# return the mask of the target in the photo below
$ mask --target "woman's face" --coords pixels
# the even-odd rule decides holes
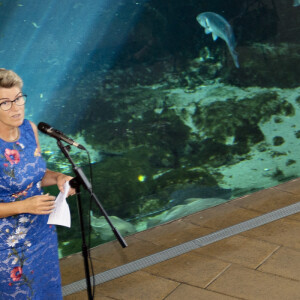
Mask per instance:
[[[19,106],[12,102],[12,106],[9,110],[5,111],[0,108],[0,126],[3,127],[3,126],[8,128],[14,127],[18,127],[23,123],[24,117],[24,109],[25,111],[24,105],[20,106]],[[12,101],[16,99],[21,93],[21,89],[18,87],[14,87],[10,88],[0,88],[0,103],[4,102],[8,100]]]

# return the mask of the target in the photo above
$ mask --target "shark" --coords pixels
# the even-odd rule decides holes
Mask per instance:
[[[300,5],[300,0],[294,0],[294,2],[293,6],[296,7]]]
[[[215,42],[219,37],[224,40],[227,45],[229,51],[233,60],[235,66],[239,69],[238,55],[235,49],[236,44],[234,34],[232,28],[225,18],[218,14],[211,12],[205,12],[199,14],[196,18],[199,24],[205,29],[205,33],[208,34],[212,33],[212,37]]]

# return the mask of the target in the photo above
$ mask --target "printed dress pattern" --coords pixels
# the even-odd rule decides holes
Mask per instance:
[[[0,218],[0,299],[3,300],[51,300],[58,300],[62,299],[61,284],[57,246],[57,237],[55,226],[47,225],[48,215],[22,214],[4,218]],[[4,203],[20,201],[32,196],[42,194],[41,181],[44,175],[46,169],[46,165],[37,149],[37,146],[33,130],[29,121],[25,119],[23,123],[20,127],[20,137],[18,141],[14,142],[6,142],[0,139],[0,203]]]

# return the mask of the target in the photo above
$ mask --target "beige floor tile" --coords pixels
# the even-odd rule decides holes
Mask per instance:
[[[299,236],[300,228],[300,222],[290,219],[284,218],[256,228],[245,232],[240,235],[242,235],[276,244],[281,245],[292,248],[300,249],[300,234]]]
[[[224,204],[219,206],[214,209],[206,210],[190,216],[183,218],[183,222],[188,222],[196,225],[201,226],[212,228],[216,230],[219,229],[223,229],[247,220],[251,219],[260,215],[260,213],[243,208],[234,205],[228,204]]]
[[[204,247],[194,250],[192,252],[214,257],[219,259],[238,264],[242,265],[249,268],[255,269],[271,255],[280,247],[277,245],[262,241],[237,235],[220,241]]]
[[[135,235],[136,238],[141,240],[150,242],[162,246],[166,249],[170,247],[176,246],[180,244],[210,233],[214,231],[208,228],[204,228],[193,224],[184,222],[182,220],[178,220],[173,222],[163,225],[158,226],[143,232],[141,232]]]
[[[85,274],[83,260],[82,256],[79,254],[74,254],[76,255],[71,255],[71,256],[60,259],[60,268],[62,281],[62,285],[66,285],[85,278]],[[76,272],[73,271],[76,270]]]
[[[80,292],[66,296],[62,299],[65,300],[88,300],[88,298],[87,291],[84,291]],[[103,296],[99,294],[95,294],[94,299],[95,300],[109,300],[116,299],[105,296]]]
[[[145,272],[148,272],[154,275],[180,282],[204,288],[212,281],[216,278],[230,266],[230,264],[211,257],[203,256],[190,252],[188,253],[149,267],[144,269]]]
[[[289,192],[280,190],[277,188],[270,188],[268,189],[262,190],[241,198],[239,199],[232,200],[231,203],[232,204],[248,209],[254,210],[260,212],[266,213],[286,206],[293,204],[300,201],[300,195],[293,194]]]
[[[205,289],[195,287],[183,284],[182,284],[177,288],[164,300],[183,300],[187,299],[192,300],[232,300],[237,299],[237,298],[205,290]]]
[[[227,271],[208,287],[209,290],[221,293],[235,297],[240,297],[241,299],[254,300],[294,300],[299,299],[300,291],[300,282],[284,278],[271,274],[264,273],[241,267],[231,266]]]
[[[282,247],[267,260],[264,264],[260,266],[258,270],[269,273],[275,274],[284,277],[294,279],[300,281],[300,251],[298,250],[291,249],[284,247]]]
[[[283,183],[274,187],[274,188],[279,190],[288,192],[293,194],[300,195],[300,178],[296,178],[298,179],[291,180],[285,183]]]
[[[294,214],[286,218],[289,219],[296,220],[300,222],[300,213],[295,213],[297,214]]]
[[[162,300],[174,290],[179,284],[179,283],[166,279],[158,277],[142,271],[139,271],[120,278],[107,282],[97,286],[96,293],[116,299],[125,300]]]

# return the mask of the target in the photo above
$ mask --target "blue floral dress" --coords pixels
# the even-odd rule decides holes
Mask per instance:
[[[60,274],[58,257],[57,238],[55,226],[47,225],[48,215],[22,214],[4,218],[0,218],[0,300],[7,300],[15,299],[20,300],[48,300],[57,300],[62,299]],[[23,123],[20,127],[20,138],[15,142],[7,142],[0,139],[0,203],[5,203],[24,200],[29,197],[42,194],[41,181],[45,173],[46,165],[38,150],[33,130],[29,121],[25,119]]]

